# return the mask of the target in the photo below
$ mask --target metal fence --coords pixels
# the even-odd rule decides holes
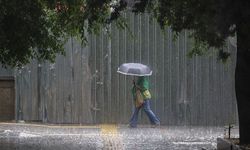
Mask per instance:
[[[231,60],[225,65],[217,61],[216,55],[212,52],[206,56],[188,58],[187,53],[192,49],[192,41],[189,37],[189,31],[184,31],[174,41],[173,34],[170,28],[163,32],[155,21],[151,20],[149,16],[145,15],[135,15],[127,13],[125,16],[128,20],[129,30],[118,30],[113,24],[111,27],[111,38],[104,32],[98,36],[92,35],[89,36],[89,45],[83,48],[72,37],[65,46],[66,50],[66,57],[62,56],[58,56],[55,64],[34,62],[19,70],[15,70],[17,111],[16,115],[18,119],[31,120],[40,120],[44,122],[59,123],[128,123],[133,107],[133,102],[131,94],[132,78],[121,75],[116,72],[119,65],[126,62],[140,62],[148,65],[153,69],[153,74],[150,78],[150,87],[153,98],[151,102],[151,106],[153,110],[160,119],[162,124],[171,125],[223,125],[237,122],[236,102],[234,89],[235,49],[229,42],[225,49],[232,53]],[[145,113],[140,113],[139,122],[144,124],[149,122]]]

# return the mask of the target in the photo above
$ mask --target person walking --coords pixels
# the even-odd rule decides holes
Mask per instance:
[[[150,107],[151,94],[150,93],[149,88],[149,84],[148,79],[144,76],[139,76],[141,77],[137,77],[137,82],[136,82],[133,80],[132,94],[135,101],[135,106],[134,111],[131,117],[130,121],[129,126],[134,128],[137,127],[138,115],[141,108],[143,108],[144,111],[148,117],[151,123],[151,125],[155,126],[159,126],[160,125],[160,121],[158,117],[154,114]],[[140,94],[141,92],[142,97],[143,101],[142,102],[138,102],[138,95],[136,94]],[[138,93],[139,91],[140,93]]]

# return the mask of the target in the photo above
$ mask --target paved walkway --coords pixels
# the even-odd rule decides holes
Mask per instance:
[[[150,126],[140,126],[137,128],[129,128],[124,125],[112,125],[84,126],[77,125],[71,126],[64,125],[60,126],[56,125],[48,125],[13,123],[0,123],[0,150],[187,150],[216,149],[216,138],[224,136],[224,129],[217,127],[175,127],[163,126],[155,128],[151,128]],[[237,131],[234,131],[233,135],[237,137]]]

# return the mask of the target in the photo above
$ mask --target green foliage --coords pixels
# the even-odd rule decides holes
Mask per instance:
[[[60,30],[57,30],[57,28],[50,16],[47,16],[47,14],[44,10],[42,4],[38,1],[28,0],[22,1],[8,0],[2,0],[0,3],[0,61],[3,65],[7,65],[13,67],[20,66],[29,62],[33,58],[43,59],[53,61],[57,53],[63,52],[62,45],[63,47],[62,41],[60,37]]]
[[[228,52],[222,51],[224,50],[219,50],[218,57],[218,59],[222,61],[224,63],[226,63],[229,57],[230,57],[230,53]]]
[[[163,30],[165,29],[165,27],[171,26],[172,30],[178,33],[185,29],[193,31],[192,37],[195,41],[194,48],[189,54],[189,56],[194,55],[201,55],[209,49],[209,47],[214,47],[220,49],[224,46],[226,38],[231,35],[235,34],[236,30],[236,25],[239,18],[238,13],[239,9],[239,5],[242,6],[241,2],[236,1],[218,0],[210,0],[206,1],[202,0],[142,0],[134,5],[135,12],[141,12],[141,13],[146,11],[152,14],[157,20]],[[246,11],[246,9],[243,10]]]
[[[54,61],[57,54],[64,54],[63,45],[69,36],[76,36],[80,38],[83,44],[86,44],[87,40],[86,35],[87,32],[97,34],[105,27],[113,21],[117,21],[117,26],[124,28],[126,27],[125,21],[121,19],[120,14],[122,10],[127,6],[123,1],[115,2],[111,0],[57,0],[59,1],[51,0],[27,0],[23,1],[17,0],[0,0],[0,63],[4,66],[19,67],[28,63],[33,59]]]
[[[194,39],[193,49],[188,53],[188,57],[191,58],[194,56],[201,56],[207,54],[207,53],[209,49],[209,47],[207,43],[203,42],[198,42],[195,40]]]
[[[179,33],[184,29],[191,30],[193,34],[191,36],[194,40],[194,46],[193,50],[189,54],[189,56],[197,55],[201,55],[205,53],[210,47],[214,47],[220,49],[224,46],[226,38],[231,35],[235,34],[236,30],[237,19],[240,19],[237,15],[238,8],[237,7],[241,2],[234,1],[218,0],[210,0],[206,1],[202,0],[155,0],[148,2],[148,0],[141,0],[140,3],[142,4],[137,4],[140,12],[146,11],[140,7],[152,8],[146,10],[154,15],[163,30],[164,28],[170,25],[173,31]],[[221,50],[218,55],[224,62],[229,55],[221,55]]]
[[[14,67],[24,65],[34,58],[42,60],[47,60],[54,61],[57,53],[64,54],[63,45],[68,36],[78,36],[84,45],[87,42],[86,33],[97,34],[104,29],[109,27],[110,23],[114,22],[118,28],[128,28],[126,21],[122,16],[122,12],[127,9],[131,10],[137,14],[146,12],[156,19],[163,30],[167,27],[170,26],[176,35],[184,29],[193,31],[192,37],[195,42],[194,48],[190,55],[201,55],[211,47],[221,49],[225,43],[226,38],[235,34],[237,29],[236,25],[242,22],[240,20],[249,20],[249,16],[250,12],[247,6],[249,2],[245,0],[241,1],[229,0],[142,0],[135,1],[127,0],[36,0],[27,0],[23,1],[17,0],[0,0],[0,62],[4,65],[8,65]],[[230,55],[219,52],[219,56],[224,59]],[[132,6],[127,4],[128,1],[135,2]]]

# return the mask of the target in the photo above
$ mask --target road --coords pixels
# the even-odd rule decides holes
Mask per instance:
[[[198,150],[207,149],[211,150],[216,149],[216,138],[224,136],[224,127],[189,127],[163,126],[154,128],[144,125],[138,126],[138,128],[130,128],[125,125],[115,125],[111,124],[97,125],[91,125],[87,126],[81,125],[45,125],[37,124],[15,123],[0,123],[0,150]],[[234,131],[233,136],[238,136],[237,131]]]

